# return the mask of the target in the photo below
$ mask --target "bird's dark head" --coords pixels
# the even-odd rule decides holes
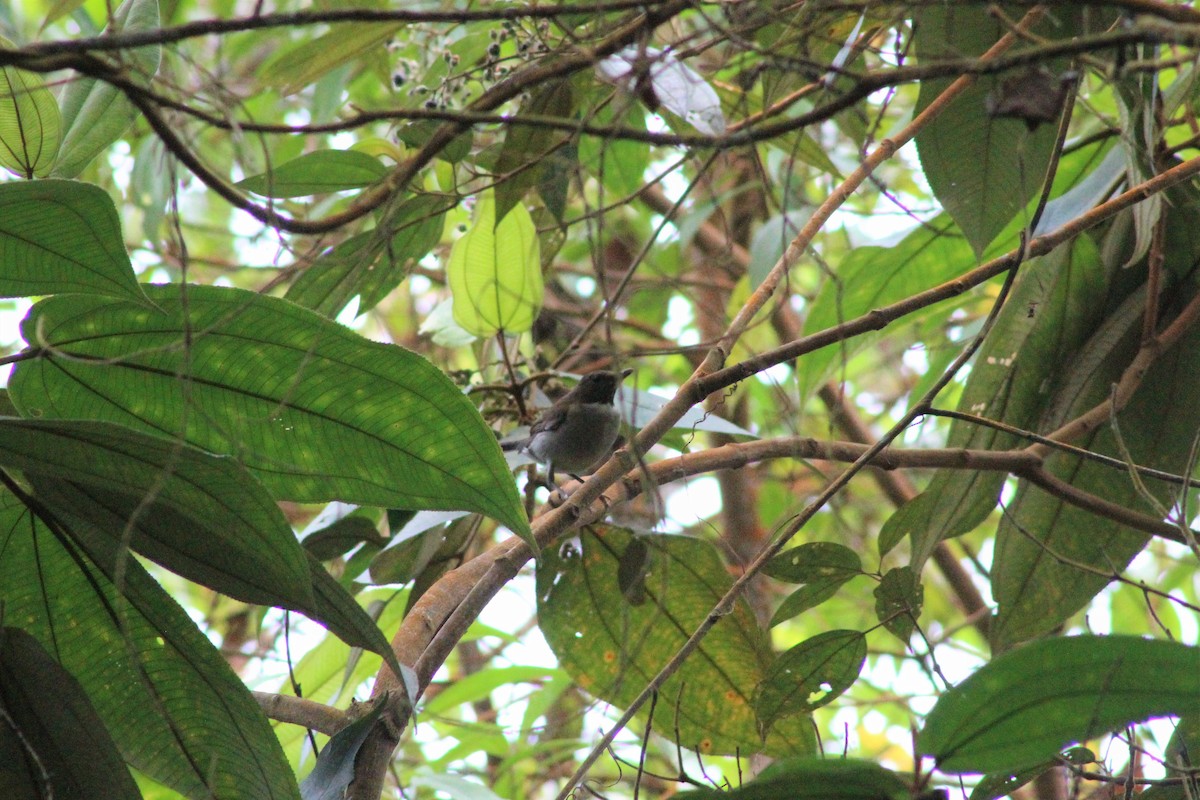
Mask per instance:
[[[622,380],[633,372],[629,368],[619,373],[610,371],[597,371],[584,375],[572,392],[579,403],[597,403],[612,404],[617,388]]]

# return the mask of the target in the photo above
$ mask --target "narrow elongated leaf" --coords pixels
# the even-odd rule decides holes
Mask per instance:
[[[345,789],[353,779],[355,759],[361,746],[372,727],[382,714],[385,702],[382,696],[370,711],[344,728],[332,737],[320,754],[315,767],[300,786],[302,800],[341,800]]]
[[[472,228],[454,244],[447,269],[453,300],[454,320],[470,333],[485,338],[501,331],[510,334],[521,333],[531,328],[542,303],[543,289],[538,239],[528,211],[519,203],[497,224],[495,216],[495,203],[490,191],[480,196]]]
[[[145,303],[145,297],[136,279],[125,246],[115,205],[107,193],[95,185],[70,181],[50,179],[32,182],[0,183],[0,296],[11,297],[77,292],[122,297]]]
[[[292,198],[359,188],[372,184],[388,174],[388,169],[375,157],[353,150],[319,150],[273,167],[269,172],[242,179],[237,186],[260,195],[279,198]]]
[[[75,76],[65,89],[61,100],[63,135],[61,152],[52,174],[57,177],[72,178],[78,176],[91,160],[122,134],[138,116],[137,110],[120,89],[94,78]],[[154,30],[160,28],[158,0],[125,0],[115,12],[107,28],[106,32],[136,32]],[[121,51],[127,59],[127,75],[135,80],[147,82],[158,70],[161,53],[158,44]]]
[[[973,364],[957,410],[1024,429],[1034,428],[1051,396],[1046,390],[1046,370],[1065,370],[1101,318],[1108,289],[1108,274],[1091,239],[1080,236],[1069,246],[1024,265],[1018,283]],[[968,532],[981,523],[995,508],[1006,474],[970,470],[938,470],[925,493],[888,521],[898,537],[911,532],[914,568],[920,569],[940,541]],[[955,420],[951,427],[948,447],[1000,450],[1018,446],[1019,438],[989,427]],[[1045,365],[1042,370],[1029,365]]]
[[[939,769],[948,772],[995,772],[1018,769],[1049,759],[1070,743],[1085,741],[1130,724],[1155,717],[1193,713],[1200,705],[1200,649],[1172,642],[1126,637],[1083,636],[1039,641],[999,657],[941,697],[928,717],[917,743],[920,753],[936,758]]]
[[[302,272],[285,295],[288,299],[332,317],[336,316],[355,295],[359,297],[358,312],[364,313],[375,307],[407,275],[411,265],[429,253],[441,239],[449,203],[444,197],[418,196],[403,201],[374,229],[349,238],[331,250]]]
[[[619,706],[627,704],[697,628],[732,582],[712,544],[690,537],[666,535],[641,536],[650,554],[643,579],[645,602],[633,606],[619,591],[619,560],[635,534],[620,528],[602,528],[545,553],[537,568],[538,612],[541,629],[563,667],[586,692]],[[813,752],[810,720],[802,714],[777,721],[763,741],[749,692],[766,676],[773,659],[766,641],[748,606],[738,601],[731,613],[720,620],[678,672],[660,688],[661,698],[672,698],[670,703],[659,702],[653,723],[656,730],[679,729],[681,746],[708,754],[755,750],[781,755]]]
[[[553,169],[552,154],[570,138],[569,134],[543,127],[528,127],[517,124],[510,128],[496,162],[495,172],[503,179],[495,189],[495,217],[502,220],[521,200],[528,188],[540,182],[544,171],[563,172]],[[528,100],[522,104],[521,114],[562,119],[572,119],[574,107],[572,85],[568,80],[552,81],[533,92]]]
[[[787,597],[780,605],[770,620],[770,626],[773,627],[825,602],[835,596],[840,588],[847,582],[848,578],[837,577],[826,579],[818,579],[801,587]]]
[[[764,567],[763,573],[777,579],[795,583],[806,583],[837,578],[847,580],[862,573],[861,560],[857,553],[844,545],[828,542],[810,542],[788,550],[771,559]]]
[[[26,178],[45,177],[54,164],[61,141],[61,116],[55,99],[38,74],[11,67],[0,67],[0,164],[18,176]],[[12,43],[0,36],[0,45],[11,49]]]
[[[918,574],[909,566],[901,566],[888,571],[875,591],[877,617],[886,629],[907,645],[920,615],[924,600],[924,588],[920,582]]]
[[[1022,482],[998,530],[992,577],[993,593],[999,604],[994,636],[1004,646],[1049,632],[1070,617],[1108,584],[1111,573],[1122,570],[1145,545],[1147,534],[1068,504],[1036,487]],[[1134,463],[1173,473],[1186,473],[1190,448],[1200,417],[1200,396],[1194,390],[1194,377],[1200,366],[1200,330],[1193,328],[1168,352],[1156,359],[1127,407],[1117,417],[1121,439]],[[1043,424],[1049,431],[1108,397],[1112,386],[1136,349],[1145,295],[1140,291],[1131,296],[1095,334],[1066,375]],[[1115,503],[1158,517],[1170,506],[1178,487],[1146,477],[1138,487],[1123,468],[1117,468],[1058,452],[1047,460],[1046,469],[1076,487]],[[1122,450],[1111,425],[1076,443],[1094,451],[1122,459]]]
[[[908,800],[913,796],[909,786],[895,773],[869,761],[829,757],[825,758],[798,757],[780,760],[767,767],[757,778],[733,790],[717,789],[704,789],[682,792],[675,796],[680,800]]]
[[[369,650],[382,655],[395,671],[398,663],[388,641],[374,621],[351,595],[332,577],[321,563],[310,554],[306,554],[309,568],[315,607],[313,615],[347,644]]]
[[[318,79],[336,67],[384,45],[401,26],[397,23],[387,22],[372,22],[336,26],[325,34],[283,52],[268,63],[261,72],[260,80],[266,85],[277,86],[284,95],[291,94]]]
[[[802,642],[779,656],[755,691],[754,703],[762,729],[768,729],[780,718],[793,714],[808,713],[831,702],[845,692],[857,679],[865,662],[867,651],[865,635],[858,631],[836,630],[823,633]]]
[[[41,797],[49,789],[57,799],[104,798],[114,800],[134,800],[142,797],[113,742],[80,683],[45,651],[37,640],[21,629],[0,627],[0,708],[5,714],[5,725],[0,726],[0,752],[11,756],[0,761],[6,797]],[[17,782],[25,784],[27,792],[16,790]]]
[[[33,307],[22,328],[29,342],[46,346],[16,368],[9,384],[12,397],[25,416],[105,420],[180,438],[205,451],[235,455],[277,497],[309,502],[336,500],[386,507],[460,509],[489,514],[520,533],[528,531],[523,508],[494,436],[462,393],[428,361],[403,348],[370,342],[327,319],[284,300],[228,288],[188,286],[185,304],[178,286],[148,287],[149,296],[163,308],[162,313],[129,303],[93,297],[54,297]]]
[[[0,465],[21,469],[39,497],[54,513],[95,526],[97,532],[119,542],[125,537],[132,548],[181,575],[249,602],[311,610],[313,605],[307,559],[278,507],[257,481],[231,459],[218,458],[182,444],[108,423],[98,422],[0,419]]]
[[[188,616],[134,558],[124,558],[119,591],[112,581],[113,575],[99,565],[118,563],[117,543],[107,537],[75,537],[89,549],[80,549],[50,530],[9,493],[0,493],[0,596],[7,623],[30,633],[78,680],[127,761],[156,780],[193,799],[219,797],[225,800],[294,800],[298,795],[295,780],[272,730],[240,679]]]

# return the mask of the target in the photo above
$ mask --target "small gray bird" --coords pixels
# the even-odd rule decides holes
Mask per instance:
[[[549,484],[554,485],[555,470],[561,470],[578,479],[578,474],[595,464],[610,453],[619,433],[621,418],[614,404],[614,397],[620,381],[633,371],[626,369],[620,373],[599,371],[586,374],[575,387],[558,400],[534,422],[526,439],[502,444],[503,449],[521,451],[547,467]]]

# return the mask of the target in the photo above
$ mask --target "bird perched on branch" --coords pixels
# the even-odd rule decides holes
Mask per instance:
[[[621,419],[613,401],[620,382],[633,371],[627,369],[621,372],[597,371],[585,375],[576,386],[540,415],[531,427],[528,438],[502,444],[502,449],[523,452],[547,467],[549,484],[554,485],[555,470],[566,472],[578,480],[579,474],[609,455],[618,437]]]

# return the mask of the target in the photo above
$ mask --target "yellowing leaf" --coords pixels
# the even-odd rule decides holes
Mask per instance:
[[[495,203],[492,191],[480,196],[474,225],[453,247],[447,269],[453,300],[454,320],[466,330],[479,337],[487,337],[501,331],[511,334],[529,330],[541,307],[543,290],[538,241],[531,217],[523,206],[517,205],[496,225],[495,220]]]

